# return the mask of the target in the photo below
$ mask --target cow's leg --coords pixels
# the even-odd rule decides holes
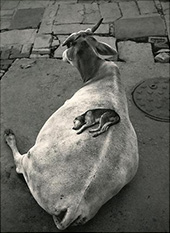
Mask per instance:
[[[19,153],[16,143],[16,139],[14,134],[12,130],[10,129],[8,129],[4,131],[4,138],[6,142],[11,149],[13,154],[14,160],[16,167],[16,172],[19,173],[23,173],[22,164],[22,160],[24,156]]]

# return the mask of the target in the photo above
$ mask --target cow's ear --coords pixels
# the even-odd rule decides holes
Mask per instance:
[[[90,36],[91,37],[87,37],[87,40],[96,51],[101,55],[116,55],[117,53],[117,51],[109,45],[103,42],[96,40],[94,37]]]
[[[96,46],[95,46],[97,50],[97,52],[101,55],[116,55],[117,53],[117,51],[113,48],[107,44],[103,42],[97,41]]]

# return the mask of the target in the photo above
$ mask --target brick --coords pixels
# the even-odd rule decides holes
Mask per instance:
[[[8,45],[17,44],[29,44],[34,42],[36,34],[36,29],[26,29],[24,30],[17,30],[7,31],[0,33],[1,41],[1,46],[4,47]]]
[[[22,45],[13,45],[11,49],[10,59],[11,58],[19,58],[20,56],[21,51],[22,47]]]
[[[33,28],[38,28],[39,25],[41,21],[43,16],[44,10],[43,8],[38,8],[34,9],[21,9],[17,11],[13,19],[11,24],[10,29],[16,29]]]
[[[31,51],[32,45],[33,44],[24,44],[22,48],[21,53],[23,57],[29,57]]]
[[[150,43],[138,43],[131,41],[124,41],[122,42],[118,42],[118,46],[119,58],[127,62],[140,63],[154,63],[154,60],[151,45]]]
[[[37,34],[34,44],[33,50],[34,50],[42,48],[49,48],[51,44],[52,40],[52,35],[41,34]]]
[[[166,35],[164,20],[161,18],[159,14],[153,14],[155,15],[142,16],[131,18],[123,18],[115,22],[115,37],[118,39],[137,38],[141,37],[156,36],[161,36]]]
[[[41,1],[43,0],[33,0],[35,1],[29,0],[29,1],[27,0],[25,1],[20,1],[19,6],[18,4],[18,9],[26,9],[33,8],[31,9],[36,8],[44,8],[48,6],[49,2],[49,0]]]
[[[153,0],[146,1],[144,0],[140,1],[142,0],[138,0],[138,4],[140,12],[143,16],[143,14],[148,14],[157,13],[157,10]]]
[[[85,9],[84,20],[83,18],[83,23],[94,23],[98,22],[101,18],[98,5],[97,3],[87,4],[85,3],[84,5]]]
[[[2,6],[2,10],[9,10],[14,9],[18,6],[19,2],[20,1],[14,0],[16,1],[12,0],[10,1],[8,0],[7,1],[6,0]]]
[[[55,24],[68,24],[77,23],[81,23],[83,20],[84,9],[82,4],[60,4],[60,6],[55,20]]]
[[[138,16],[139,15],[139,11],[135,2],[133,1],[127,1],[129,2],[121,1],[123,2],[119,2],[119,5],[121,9],[123,16],[124,17],[129,18],[127,17],[131,17]]]
[[[1,60],[0,67],[0,69],[5,70],[6,70],[10,67],[13,62],[13,60]]]
[[[65,34],[67,35],[72,33],[75,32],[82,30],[84,30],[90,27],[92,27],[95,25],[93,24],[69,24],[65,25],[53,25],[53,27],[52,31],[57,34],[59,35],[62,34],[64,35]],[[98,34],[108,34],[109,32],[109,25],[107,24],[101,24],[100,26],[95,33]]]
[[[101,3],[99,6],[102,17],[104,18],[103,23],[113,22],[120,18],[121,17],[121,13],[120,11],[117,3]]]
[[[42,20],[39,30],[39,33],[51,33],[52,31],[53,22],[55,18],[55,16],[58,10],[59,5],[58,4],[54,4],[52,3],[54,2],[50,3],[48,7],[45,10]]]

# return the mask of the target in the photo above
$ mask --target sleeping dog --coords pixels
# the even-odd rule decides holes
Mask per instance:
[[[82,133],[84,130],[98,123],[99,123],[99,126],[96,128],[90,130],[89,133],[97,132],[93,134],[93,137],[95,137],[103,133],[108,130],[110,126],[115,124],[119,122],[120,121],[120,117],[119,116],[114,110],[108,109],[92,109],[94,110],[89,110],[87,111],[83,114],[75,118],[73,122],[74,124],[73,130],[78,130],[77,133],[78,134]]]

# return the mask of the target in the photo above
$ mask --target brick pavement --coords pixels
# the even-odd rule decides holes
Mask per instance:
[[[24,57],[48,57],[61,58],[63,49],[60,45],[66,36],[73,32],[90,27],[102,17],[104,18],[103,22],[99,29],[95,32],[96,36],[103,36],[103,41],[107,35],[109,37],[108,42],[112,44],[111,39],[113,37],[113,44],[116,37],[117,41],[133,39],[137,41],[141,38],[148,42],[148,38],[152,36],[167,37],[170,39],[169,22],[169,2],[164,0],[150,0],[146,1],[142,0],[110,0],[105,1],[101,0],[50,0],[42,1],[38,0],[32,1],[7,0],[9,1],[1,0],[1,34],[1,60],[12,59]],[[19,21],[21,14],[25,20]],[[162,48],[167,46],[162,45]]]

